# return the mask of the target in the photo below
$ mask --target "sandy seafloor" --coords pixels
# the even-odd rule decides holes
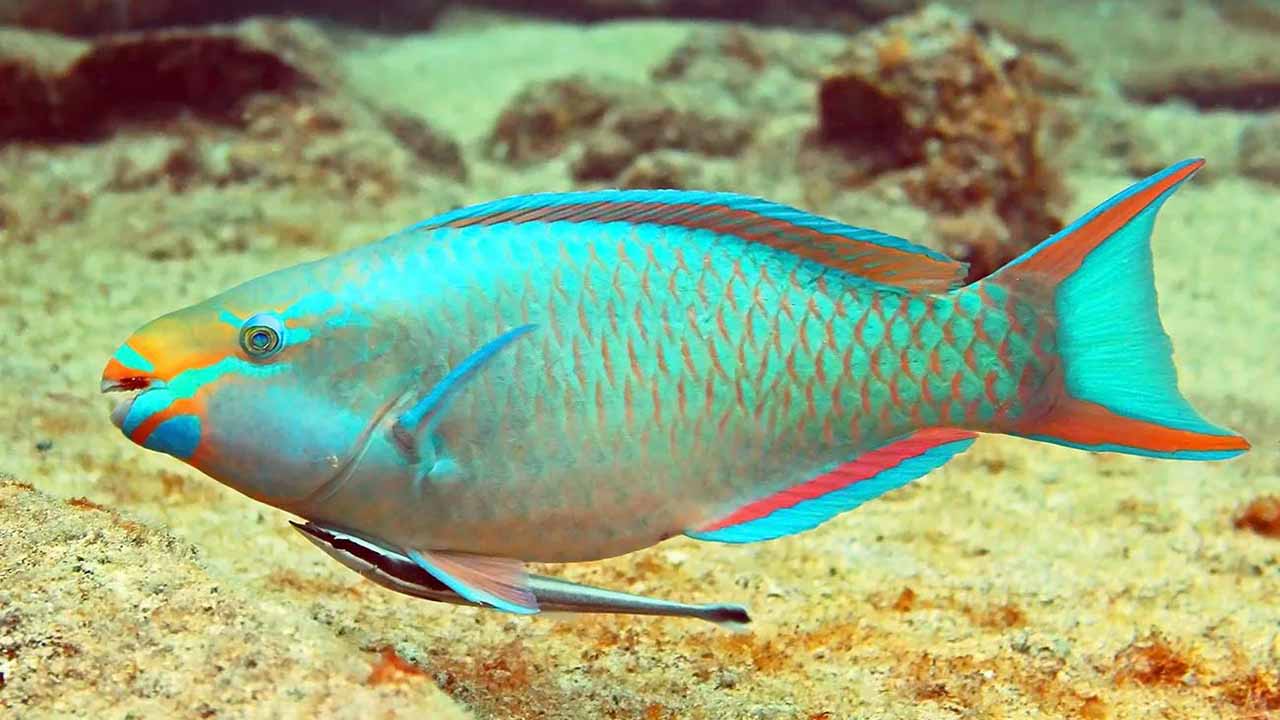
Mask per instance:
[[[109,354],[138,324],[249,277],[379,236],[459,202],[564,185],[563,171],[553,165],[519,173],[476,158],[475,147],[506,100],[532,78],[580,70],[639,78],[686,36],[687,25],[649,22],[600,26],[589,33],[547,24],[518,31],[549,51],[531,54],[476,37],[496,30],[461,26],[437,38],[353,41],[340,57],[354,88],[423,114],[464,144],[473,177],[467,186],[426,180],[377,203],[322,183],[108,190],[102,179],[117,158],[160,142],[140,128],[88,146],[0,147],[0,189],[22,225],[0,230],[0,472],[11,475],[0,490],[0,717],[150,717],[811,718],[1259,718],[1280,713],[1280,540],[1235,528],[1233,521],[1249,501],[1280,492],[1280,264],[1276,263],[1280,189],[1227,171],[1207,174],[1181,189],[1160,215],[1154,246],[1161,308],[1186,394],[1209,418],[1245,433],[1255,449],[1231,463],[1179,463],[1088,453],[989,435],[939,472],[803,535],[743,548],[678,539],[619,559],[551,570],[576,580],[664,597],[744,602],[756,618],[749,632],[737,635],[695,622],[625,617],[522,618],[421,602],[378,589],[317,552],[290,528],[285,515],[241,496],[174,460],[135,448],[110,425],[97,379]],[[1239,127],[1240,117],[1165,108],[1185,143],[1169,161],[1222,148],[1219,129]],[[1105,162],[1078,161],[1067,170],[1075,215],[1133,181]],[[920,228],[917,211],[844,220],[910,236]],[[426,72],[458,57],[468,60],[468,74]],[[1236,162],[1209,155],[1210,168]],[[795,190],[773,193],[800,203]]]

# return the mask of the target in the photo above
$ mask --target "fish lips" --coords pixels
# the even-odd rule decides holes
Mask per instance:
[[[149,390],[163,384],[154,379],[142,377],[132,377],[119,380],[103,380],[100,387],[102,393],[120,394],[110,414],[110,419],[113,425],[122,429],[135,400]]]

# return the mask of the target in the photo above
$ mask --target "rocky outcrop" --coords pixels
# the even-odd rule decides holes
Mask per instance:
[[[971,280],[986,274],[1063,226],[1062,212],[1066,199],[1058,170],[1047,147],[1053,133],[1064,128],[1054,109],[1038,90],[1036,64],[1015,46],[963,16],[938,6],[896,19],[851,38],[848,50],[819,86],[816,153],[843,152],[845,182],[857,184],[889,173],[906,191],[908,197],[937,218],[936,230],[971,263]]]
[[[465,715],[421,673],[394,671],[386,653],[360,652],[333,636],[328,629],[288,606],[245,595],[211,577],[201,566],[199,551],[169,534],[143,525],[111,509],[82,498],[60,501],[16,480],[0,477],[0,682],[0,714],[95,717],[180,717],[297,716],[348,718],[426,717],[461,720]]]

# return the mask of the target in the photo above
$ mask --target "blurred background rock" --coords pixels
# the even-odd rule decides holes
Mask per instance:
[[[649,16],[718,18],[789,25],[812,25],[845,24],[876,20],[919,7],[919,0],[546,0],[491,0],[476,2],[441,0],[382,0],[366,3],[343,0],[221,0],[215,3],[202,0],[0,0],[0,23],[80,35],[98,34],[179,25],[235,20],[250,15],[278,14],[311,16],[389,30],[409,31],[428,27],[445,7],[469,5],[583,20]]]
[[[134,30],[229,21],[255,15],[292,15],[317,17],[356,25],[413,31],[429,27],[448,0],[378,0],[374,2],[351,2],[343,0],[0,0],[0,23],[77,35],[94,35]]]

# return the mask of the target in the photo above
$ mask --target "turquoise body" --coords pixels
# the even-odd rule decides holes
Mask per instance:
[[[1024,412],[1052,365],[1052,336],[1046,316],[1000,289],[971,288],[941,294],[917,293],[837,273],[793,254],[702,231],[612,223],[561,223],[412,230],[346,254],[264,276],[207,302],[242,320],[235,308],[283,306],[297,335],[278,363],[311,353],[324,359],[294,366],[319,393],[275,393],[263,398],[276,407],[305,406],[297,431],[283,436],[251,493],[309,519],[371,534],[405,547],[440,548],[542,561],[590,560],[624,553],[696,527],[750,499],[787,487],[913,430],[942,425],[993,427]],[[534,325],[461,390],[434,434],[421,448],[421,466],[408,465],[390,440],[389,426],[421,388],[433,386],[484,343],[522,324]],[[244,423],[206,431],[221,456],[253,458],[262,424],[246,416]],[[216,402],[261,413],[260,401],[227,391]],[[327,438],[329,451],[298,447],[303,436]],[[231,473],[242,489],[254,472],[240,464]],[[281,475],[298,478],[282,493]],[[441,471],[418,475],[442,458]]]

